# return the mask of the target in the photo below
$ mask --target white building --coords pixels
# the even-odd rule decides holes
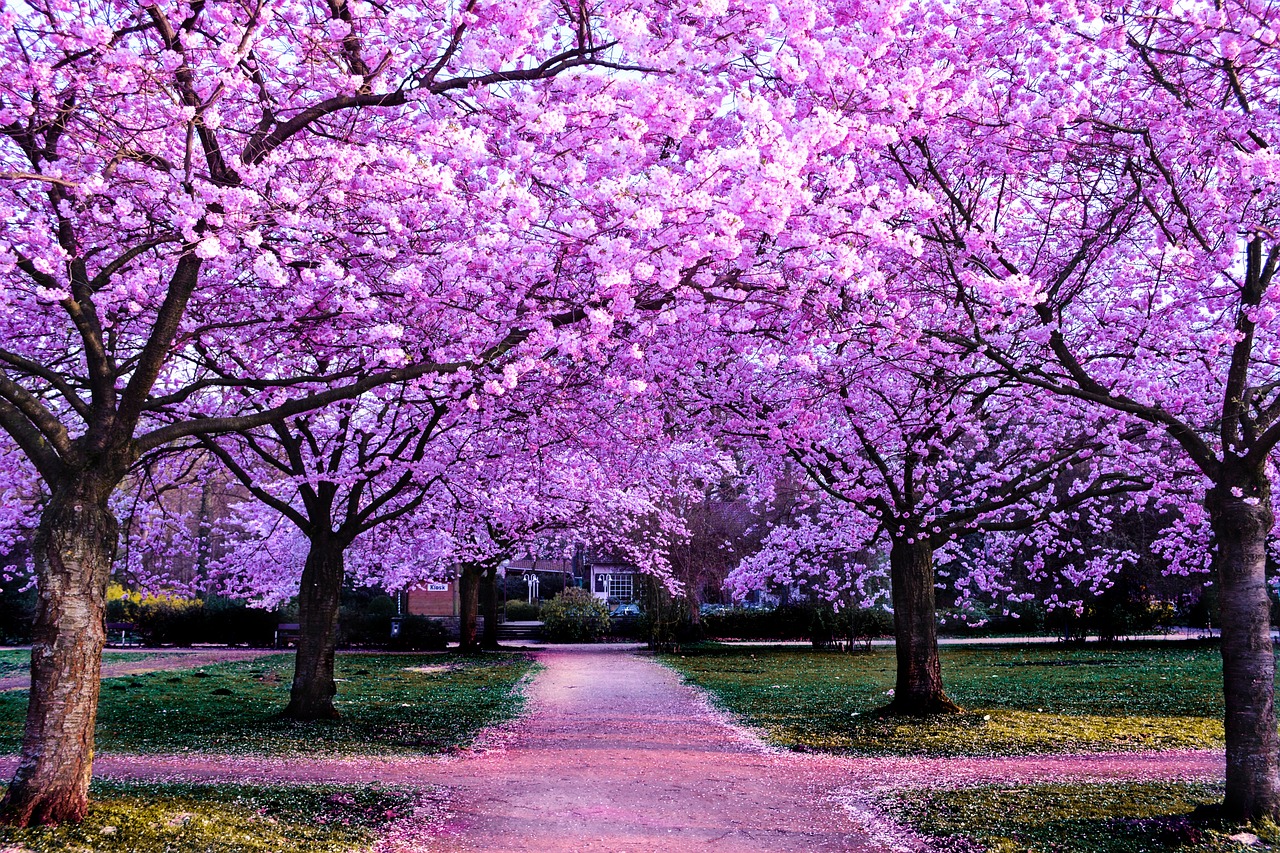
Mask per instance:
[[[594,596],[612,605],[633,603],[639,600],[641,592],[637,569],[633,566],[620,561],[602,560],[603,561],[590,563],[588,567],[590,588]]]

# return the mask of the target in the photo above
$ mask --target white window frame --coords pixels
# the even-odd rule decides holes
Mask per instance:
[[[623,603],[629,603],[634,601],[634,575],[630,573],[611,573],[608,577],[606,595],[609,600],[616,600]]]

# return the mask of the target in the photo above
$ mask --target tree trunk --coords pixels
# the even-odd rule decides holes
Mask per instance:
[[[909,543],[906,538],[897,538],[892,543],[890,556],[892,601],[894,609],[897,673],[894,698],[886,710],[893,714],[920,715],[957,712],[959,708],[944,694],[938,650],[932,544],[918,539]]]
[[[474,654],[480,651],[477,635],[477,619],[479,603],[479,590],[480,570],[470,566],[463,566],[459,574],[460,617],[459,632],[459,652],[466,654]]]
[[[58,487],[45,510],[35,540],[35,555],[40,583],[31,657],[31,688],[19,766],[0,806],[0,821],[19,826],[81,821],[87,812],[101,669],[101,655],[105,642],[105,604],[108,579],[118,539],[118,524],[108,505],[111,487],[92,477],[79,476]]]
[[[344,574],[344,546],[322,535],[312,539],[302,577],[299,598],[299,629],[297,650],[290,702],[280,716],[301,721],[324,719],[338,719],[340,715],[333,702],[336,691],[334,676],[340,597]]]
[[[496,565],[488,569],[483,576],[482,593],[484,625],[481,641],[481,647],[486,650],[497,650],[499,646],[498,635],[499,613],[499,604]]]
[[[1227,770],[1224,809],[1228,817],[1247,822],[1280,816],[1280,748],[1275,707],[1275,657],[1270,631],[1270,605],[1266,581],[1266,540],[1274,522],[1269,483],[1264,473],[1254,477],[1225,478],[1210,492],[1206,501],[1215,537],[1221,623],[1221,650],[1223,662]]]

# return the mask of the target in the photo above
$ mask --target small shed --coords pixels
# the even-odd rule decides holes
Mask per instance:
[[[417,584],[409,587],[404,594],[403,606],[405,614],[438,617],[458,617],[460,613],[460,600],[457,583],[453,581]]]
[[[638,602],[641,592],[637,568],[633,565],[620,561],[601,561],[588,564],[590,589],[596,597],[612,605],[633,603]]]

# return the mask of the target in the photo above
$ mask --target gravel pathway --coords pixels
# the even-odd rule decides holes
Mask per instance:
[[[864,758],[796,754],[768,748],[712,707],[672,671],[623,647],[559,647],[536,654],[543,668],[528,687],[528,712],[518,721],[487,732],[473,749],[453,757],[312,759],[197,755],[99,755],[94,774],[117,779],[307,783],[319,782],[412,784],[432,789],[418,815],[395,826],[378,853],[460,853],[464,851],[723,851],[911,851],[923,849],[915,838],[874,812],[874,794],[899,787],[960,787],[1001,782],[1221,779],[1225,763],[1220,751],[944,759]],[[16,757],[2,757],[0,774],[13,773]],[[193,654],[182,665],[200,665]]]
[[[505,744],[454,763],[439,781],[448,787],[444,818],[434,820],[423,834],[406,827],[384,850],[501,851],[779,851],[869,850],[847,812],[831,798],[839,786],[804,757],[767,750],[726,722],[670,670],[645,657],[592,647],[553,649],[537,655],[544,668],[529,688],[529,714],[507,732]]]

